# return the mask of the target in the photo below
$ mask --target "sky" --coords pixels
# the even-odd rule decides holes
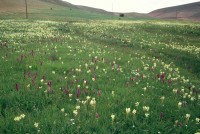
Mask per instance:
[[[200,2],[197,0],[64,0],[62,1],[66,1],[72,4],[79,5],[87,6],[97,8],[103,9],[107,11],[120,12],[124,13],[127,12],[133,12],[144,13],[148,13],[156,9],[173,6],[190,3],[195,2]]]

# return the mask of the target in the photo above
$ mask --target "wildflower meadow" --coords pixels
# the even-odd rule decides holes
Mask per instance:
[[[0,133],[56,133],[60,134],[65,133],[96,133],[101,134],[116,133],[135,133],[139,134],[146,133],[160,134],[169,133],[185,133],[190,134],[200,132],[200,40],[200,24],[187,22],[173,22],[154,20],[145,21],[115,20],[68,21],[63,21],[59,22],[55,21],[29,20],[8,20],[0,20],[0,129]]]

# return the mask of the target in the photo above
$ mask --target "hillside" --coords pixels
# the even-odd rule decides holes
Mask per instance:
[[[63,2],[59,0],[27,0],[28,8],[28,13],[29,19],[51,20],[62,20],[60,21],[67,20],[73,20],[92,19],[97,19],[99,18],[104,19],[108,19],[112,17],[110,15],[98,12],[92,12],[85,10],[80,9],[79,7],[66,2]],[[13,1],[9,0],[10,1],[4,0],[0,0],[0,18],[3,19],[21,19],[25,18],[25,4],[24,0],[17,0]]]
[[[27,0],[28,8],[28,13],[29,19],[51,20],[62,20],[60,21],[72,20],[95,19],[113,19],[118,20],[119,18],[119,13],[115,13],[104,11],[106,10],[99,9],[83,6],[77,5],[73,5],[67,2],[64,2],[60,0]],[[25,18],[25,1],[23,0],[17,0],[13,1],[9,0],[0,0],[0,18],[3,19],[20,19]],[[144,19],[149,18],[148,16],[141,14],[133,13],[129,13],[131,14],[125,14],[125,18],[124,16],[123,19]]]
[[[153,11],[148,14],[148,16],[155,17],[155,18],[168,19],[180,19],[193,20],[200,21],[200,2],[197,2],[193,3],[182,5],[171,7],[164,8],[156,10]]]

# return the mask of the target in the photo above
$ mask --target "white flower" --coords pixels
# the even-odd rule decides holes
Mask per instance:
[[[94,107],[96,105],[96,101],[97,100],[93,99],[90,101],[90,105]]]
[[[149,113],[145,113],[145,117],[148,118],[150,114]]]
[[[129,114],[131,110],[130,108],[126,108],[126,113]]]
[[[20,116],[21,118],[25,118],[25,114],[21,114]]]
[[[137,111],[136,110],[135,108],[132,112],[133,115],[135,115]]]
[[[114,113],[113,115],[112,113],[111,116],[112,121],[114,121],[115,117]]]
[[[92,97],[89,96],[87,96],[86,99],[88,100]]]
[[[76,117],[78,113],[78,111],[76,110],[74,110],[73,113]]]
[[[197,124],[200,122],[200,118],[197,118],[195,119]]]
[[[112,96],[114,96],[114,91],[112,91]]]
[[[52,71],[52,74],[55,74],[55,71]]]
[[[165,98],[163,95],[160,99],[163,101]]]
[[[175,93],[176,94],[178,90],[177,89],[173,89],[173,93]]]
[[[61,110],[61,112],[64,112],[65,111],[63,107]]]
[[[179,102],[178,105],[179,109],[182,105],[182,102]]]
[[[72,94],[69,94],[69,97],[72,97]]]
[[[149,111],[149,106],[143,106],[143,110],[147,112]]]
[[[88,83],[86,82],[88,81],[84,80],[84,84]]]
[[[88,66],[87,62],[85,65],[86,69]]]
[[[196,99],[193,97],[191,97],[191,101],[194,101]]]
[[[18,116],[14,118],[14,121],[20,121],[21,119],[20,115],[18,118]]]
[[[82,104],[85,105],[87,101],[82,101]]]
[[[137,108],[139,106],[139,102],[136,102],[135,105]]]
[[[80,108],[80,106],[76,106],[76,110],[79,110]]]
[[[188,121],[190,117],[190,114],[186,114],[186,116],[185,116]]]
[[[44,82],[44,79],[39,80],[42,82]]]
[[[34,124],[35,128],[38,128],[39,125],[40,124],[35,122]]]

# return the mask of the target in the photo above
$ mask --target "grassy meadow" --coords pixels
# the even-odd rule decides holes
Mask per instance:
[[[160,134],[169,133],[183,133],[190,134],[200,132],[200,49],[200,24],[198,23],[175,21],[145,20],[147,19],[133,20],[128,19],[118,20],[118,16],[110,19],[106,19],[108,16],[92,18],[87,19],[88,15],[84,15],[83,19],[77,18],[68,18],[57,16],[53,19],[54,14],[50,14],[47,18],[37,17],[28,20],[9,17],[0,19],[0,129],[0,133],[48,133],[56,133],[60,134],[65,133],[95,133],[102,134],[112,133],[116,134],[121,133],[136,133],[140,134],[156,133]],[[74,12],[75,16],[80,13],[77,8],[77,13]],[[54,13],[59,14],[60,10]],[[56,17],[60,18],[55,22]]]

